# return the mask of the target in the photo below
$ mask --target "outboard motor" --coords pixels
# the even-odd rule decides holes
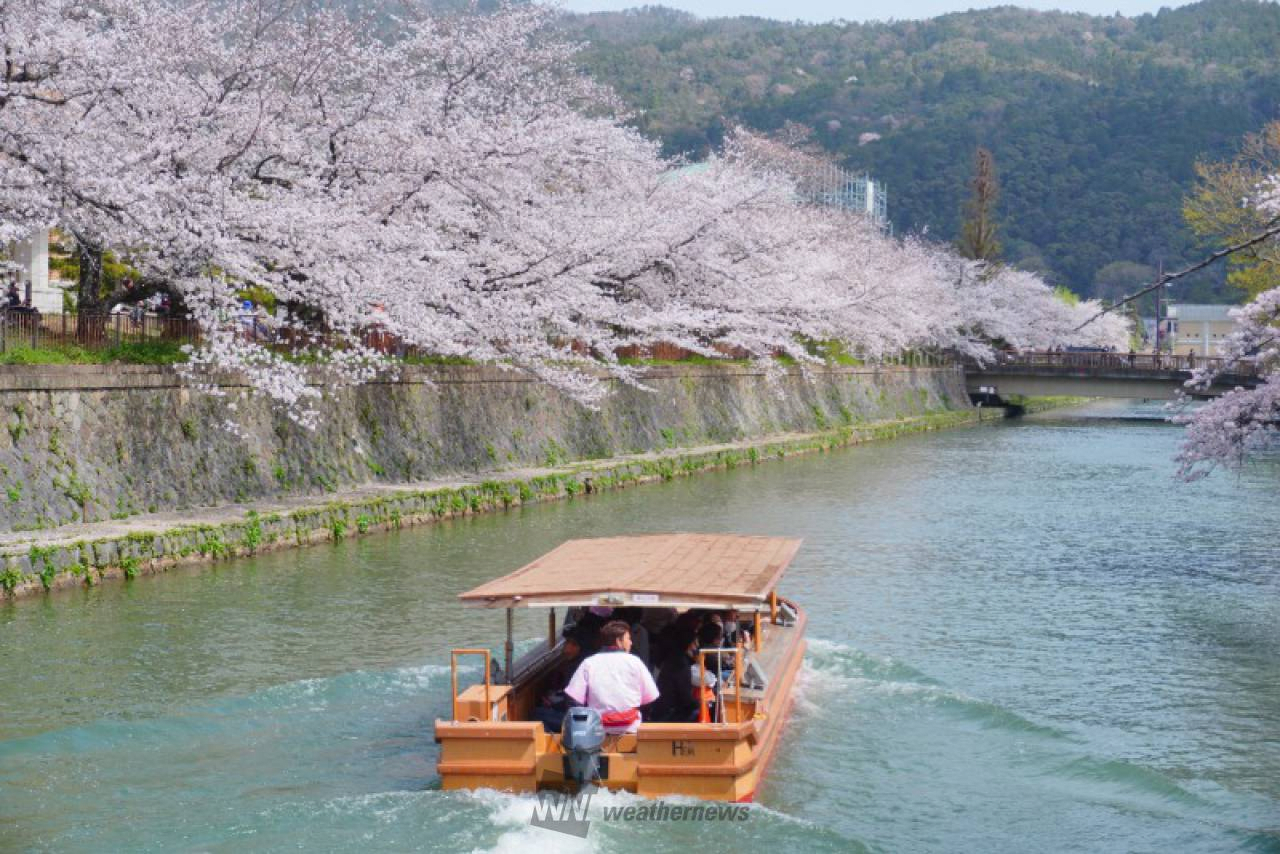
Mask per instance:
[[[573,780],[580,788],[606,776],[608,772],[601,769],[601,748],[606,736],[601,716],[596,710],[585,707],[572,707],[567,711],[562,725],[561,740],[564,751],[564,775],[567,780]]]

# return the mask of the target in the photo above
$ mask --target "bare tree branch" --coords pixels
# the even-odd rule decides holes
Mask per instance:
[[[1079,331],[1099,318],[1128,303],[1169,283],[1205,268],[1223,258],[1263,242],[1280,234],[1280,217],[1275,217],[1264,231],[1241,242],[1216,251],[1200,261],[1178,272],[1166,274],[1152,284],[1108,306],[1078,326],[1074,331]]]

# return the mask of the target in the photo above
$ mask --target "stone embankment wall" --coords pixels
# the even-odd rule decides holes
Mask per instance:
[[[395,484],[522,466],[547,466],[665,448],[725,442],[791,431],[813,432],[969,407],[961,372],[947,368],[834,368],[805,377],[795,370],[774,383],[752,368],[730,365],[653,368],[647,382],[652,392],[619,384],[599,411],[592,412],[521,373],[488,367],[408,368],[397,381],[341,390],[326,399],[322,424],[312,433],[256,400],[241,401],[232,414],[226,405],[238,397],[234,387],[224,399],[189,390],[171,368],[123,366],[6,367],[0,375],[0,480],[0,531],[41,530],[72,522],[124,519],[136,514],[308,494],[318,496],[369,482]],[[241,428],[238,436],[223,426],[233,413]]]
[[[979,412],[968,406],[961,373],[946,369],[831,370],[810,378],[789,374],[778,384],[739,366],[656,369],[648,379],[653,392],[619,387],[600,412],[588,412],[543,386],[511,372],[458,367],[414,372],[398,382],[345,390],[327,400],[325,424],[318,433],[305,432],[258,404],[238,406],[239,436],[224,429],[222,400],[195,394],[168,371],[153,369],[44,369],[0,372],[0,406],[8,407],[8,442],[0,456],[8,494],[8,530],[0,531],[0,599],[164,570],[176,564],[215,560],[459,516],[622,487],[977,421]],[[22,514],[25,501],[37,524]]]

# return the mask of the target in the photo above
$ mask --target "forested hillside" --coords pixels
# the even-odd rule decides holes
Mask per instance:
[[[1280,115],[1280,5],[1252,0],[1210,0],[1137,18],[1035,12],[1011,7],[945,16],[924,22],[806,25],[747,18],[704,20],[662,8],[569,17],[565,25],[589,43],[582,61],[636,109],[639,127],[663,140],[668,150],[698,153],[719,140],[727,124],[774,131],[790,120],[814,128],[814,140],[849,168],[869,171],[889,185],[891,217],[900,232],[927,229],[936,238],[950,240],[957,235],[976,145],[992,149],[1003,187],[1000,208],[1006,258],[1089,295],[1119,293],[1162,261],[1169,268],[1197,256],[1201,249],[1181,221],[1181,199],[1191,186],[1196,157],[1228,155],[1243,134]],[[1183,299],[1230,298],[1217,271],[1179,289]]]

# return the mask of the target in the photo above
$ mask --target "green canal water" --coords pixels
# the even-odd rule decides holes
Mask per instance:
[[[993,427],[934,434],[576,500],[31,600],[0,608],[0,851],[647,851],[1142,852],[1280,851],[1280,464],[1187,485],[1175,483],[1170,462],[1180,431],[1156,420],[1159,408],[1113,402]],[[443,793],[434,776],[433,718],[448,712],[448,648],[500,643],[502,615],[461,611],[453,595],[574,537],[670,529],[801,535],[806,541],[784,588],[809,608],[811,648],[781,753],[745,822],[605,823],[599,808],[637,802],[624,794],[596,798],[592,831],[585,842],[529,826],[532,800],[492,792]],[[534,638],[542,627],[531,617],[517,622],[518,637]]]

